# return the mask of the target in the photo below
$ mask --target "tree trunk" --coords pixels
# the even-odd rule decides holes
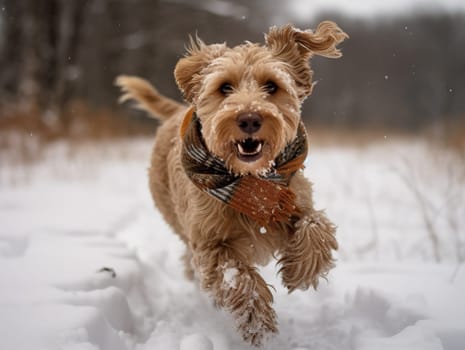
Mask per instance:
[[[66,112],[66,105],[69,101],[72,94],[73,88],[72,80],[75,79],[75,75],[77,70],[77,57],[80,47],[81,29],[84,13],[89,0],[77,0],[70,2],[66,0],[58,0],[59,6],[59,20],[55,27],[58,31],[57,42],[55,53],[56,53],[55,78],[51,87],[52,93],[50,104],[52,112],[59,114],[64,128],[69,130],[71,121],[70,114]]]

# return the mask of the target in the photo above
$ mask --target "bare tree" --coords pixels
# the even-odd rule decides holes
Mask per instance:
[[[5,24],[4,49],[5,55],[2,60],[8,69],[6,74],[1,76],[2,90],[16,97],[15,103],[25,110],[40,114],[49,109],[56,110],[56,113],[60,113],[71,93],[71,86],[67,83],[80,46],[80,32],[83,15],[87,4],[87,0],[78,0],[71,2],[63,0],[49,0],[45,1],[25,0],[18,1],[10,0],[4,0],[3,5],[6,12]],[[62,120],[65,124],[67,120]]]
[[[0,64],[0,108],[7,104],[31,111],[35,115],[59,121],[58,125],[66,129],[70,127],[72,114],[66,112],[70,101],[79,100],[91,106],[117,108],[115,101],[117,93],[112,84],[115,76],[121,73],[141,75],[152,81],[166,94],[175,98],[180,98],[173,76],[174,65],[185,50],[188,35],[197,33],[208,43],[225,41],[230,45],[241,44],[244,40],[261,41],[269,25],[286,22],[280,12],[285,3],[277,1],[224,1],[219,7],[209,0],[190,1],[128,0],[0,0]],[[342,17],[336,14],[326,13],[313,20],[295,24],[301,28],[313,28],[322,19],[334,19],[351,37],[343,46],[344,59],[332,61],[313,58],[312,63],[318,85],[304,106],[303,115],[306,121],[333,126],[370,128],[387,126],[415,130],[424,125],[441,124],[436,137],[444,139],[447,125],[465,120],[465,57],[464,14],[423,14],[372,21]]]

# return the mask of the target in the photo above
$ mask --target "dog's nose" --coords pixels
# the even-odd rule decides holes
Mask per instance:
[[[251,134],[258,132],[262,125],[263,118],[262,117],[259,113],[253,112],[245,112],[247,113],[242,113],[238,115],[236,121],[238,126],[242,131],[246,133]]]

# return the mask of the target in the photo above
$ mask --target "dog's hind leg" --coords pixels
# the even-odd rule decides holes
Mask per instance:
[[[261,346],[267,335],[273,333],[277,333],[277,325],[276,314],[272,307],[273,297],[267,285],[255,268],[246,264],[239,251],[234,248],[234,242],[226,241],[213,242],[209,240],[205,242],[197,242],[195,250],[193,251],[194,257],[193,261],[200,279],[201,287],[212,295],[217,306],[222,307],[232,313],[238,330],[242,335],[244,340],[255,346]]]

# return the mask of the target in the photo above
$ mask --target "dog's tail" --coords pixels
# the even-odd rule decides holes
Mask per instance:
[[[135,107],[146,111],[153,117],[163,121],[168,119],[177,112],[185,107],[184,105],[161,94],[146,80],[133,76],[119,75],[115,81],[115,85],[119,86],[123,94],[119,99],[120,103],[130,100],[135,100],[137,103]]]

